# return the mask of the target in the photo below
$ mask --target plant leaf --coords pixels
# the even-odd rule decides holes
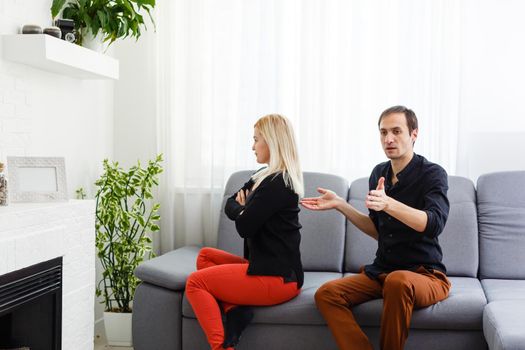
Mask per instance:
[[[58,14],[63,7],[65,3],[68,0],[53,0],[51,8],[51,13],[53,20]]]

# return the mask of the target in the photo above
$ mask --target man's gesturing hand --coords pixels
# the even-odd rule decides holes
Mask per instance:
[[[303,198],[299,203],[306,208],[312,210],[326,210],[336,208],[342,199],[338,196],[332,191],[327,189],[322,188],[318,188],[317,191],[322,195],[318,197]]]
[[[370,191],[366,198],[365,204],[367,208],[377,211],[382,211],[388,209],[388,206],[390,198],[386,195],[384,187],[385,178],[381,177],[378,182],[378,184],[375,190]]]

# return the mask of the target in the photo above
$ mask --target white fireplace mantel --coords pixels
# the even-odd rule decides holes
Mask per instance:
[[[62,202],[36,203],[14,203],[4,207],[0,207],[0,275],[21,269],[59,256],[63,256],[62,322],[62,349],[93,350],[94,320],[95,266],[95,204],[93,200],[74,200]]]

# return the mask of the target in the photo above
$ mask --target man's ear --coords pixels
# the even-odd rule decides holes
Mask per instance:
[[[414,144],[417,138],[418,134],[418,129],[414,129],[413,131],[412,129],[411,138],[413,142],[413,144]]]

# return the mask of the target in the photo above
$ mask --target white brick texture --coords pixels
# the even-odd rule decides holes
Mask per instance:
[[[0,275],[60,256],[63,256],[62,325],[62,350],[93,349],[94,318],[95,268],[95,204],[93,200],[72,200],[67,202],[14,204],[0,208]]]

